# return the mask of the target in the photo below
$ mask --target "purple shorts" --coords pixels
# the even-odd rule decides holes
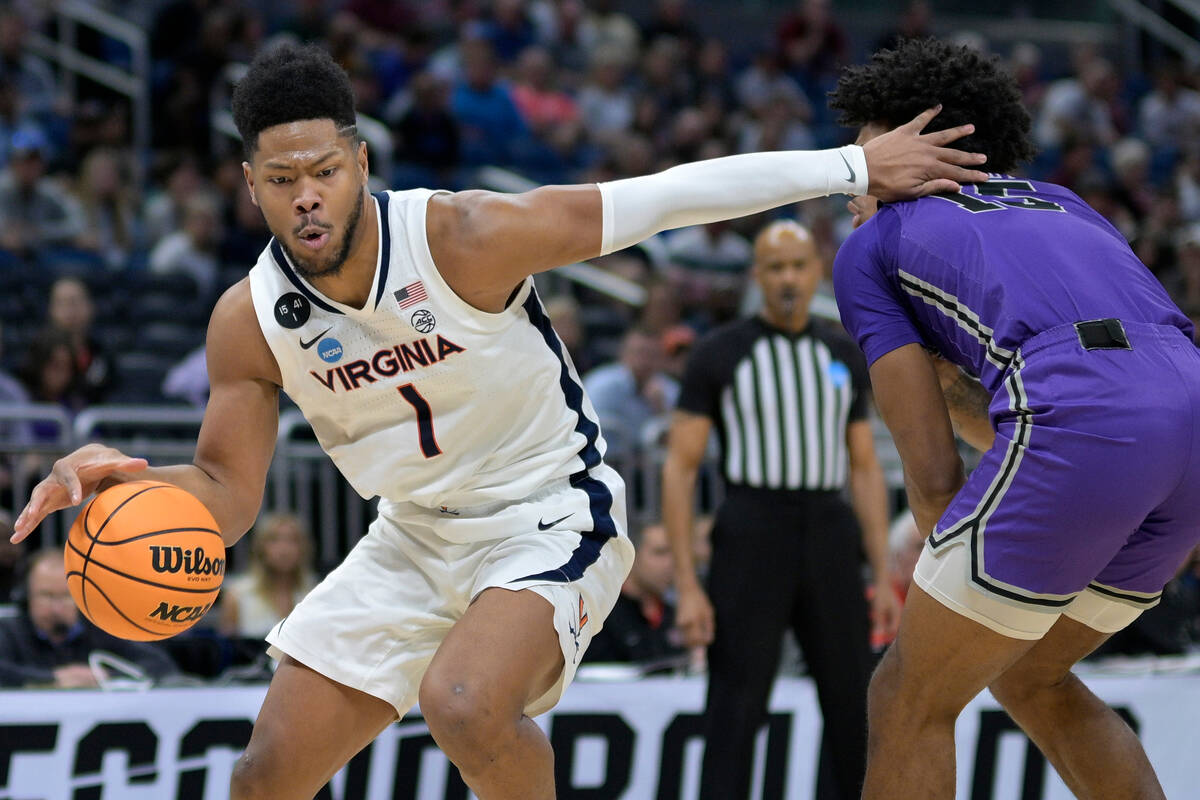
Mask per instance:
[[[1200,351],[1178,328],[1142,323],[1123,323],[1129,348],[1086,349],[1075,325],[1062,325],[1031,338],[1018,352],[989,408],[997,439],[939,521],[927,544],[936,553],[960,542],[970,547],[971,587],[1002,598],[1051,610],[1065,606],[1084,588],[1130,604],[1152,606],[1191,549],[1200,541]]]

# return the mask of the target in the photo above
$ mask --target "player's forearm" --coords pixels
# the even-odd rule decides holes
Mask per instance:
[[[866,161],[861,147],[851,145],[838,149],[818,151],[785,151],[743,154],[680,165],[660,173],[599,184],[603,206],[601,255],[630,246],[662,231],[740,217],[787,204],[837,193],[865,194],[868,186]]]
[[[957,435],[973,447],[982,452],[989,450],[994,442],[995,433],[989,417],[989,407],[992,396],[979,382],[960,372],[957,380],[943,388],[943,392],[950,417]]]
[[[194,495],[208,510],[216,522],[226,546],[231,546],[239,540],[255,521],[261,503],[262,487],[256,492],[246,488],[235,490],[196,464],[183,464],[159,467],[150,467],[135,473],[117,473],[107,478],[100,484],[98,491],[129,480],[149,480],[165,482],[179,487]]]
[[[674,559],[677,588],[697,579],[693,549],[694,511],[695,486],[699,467],[692,467],[668,453],[663,469],[662,494],[662,507],[663,523],[667,533]]]
[[[863,544],[872,572],[873,579],[877,581],[886,577],[888,570],[888,542],[887,491],[882,468],[876,463],[869,465],[851,466],[849,482],[853,506],[860,525]]]

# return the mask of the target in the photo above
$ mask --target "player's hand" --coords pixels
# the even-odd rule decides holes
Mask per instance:
[[[894,640],[898,631],[902,609],[901,603],[889,580],[885,578],[876,582],[870,596],[871,642],[890,642]]]
[[[95,490],[104,479],[123,473],[139,472],[148,466],[146,459],[130,457],[113,448],[93,443],[84,446],[56,461],[50,474],[34,487],[28,502],[14,523],[14,532],[10,540],[14,543],[20,542],[51,513],[80,503]]]
[[[714,614],[712,606],[706,594],[697,582],[693,582],[689,585],[678,587],[676,618],[676,624],[683,635],[685,645],[690,648],[706,646],[712,642],[714,631]]]
[[[986,162],[985,154],[964,152],[944,146],[973,132],[975,126],[968,124],[927,134],[920,133],[941,109],[941,105],[923,112],[910,122],[872,139],[862,146],[868,167],[869,194],[885,202],[908,199],[934,193],[959,191],[962,183],[982,182],[989,178],[986,173],[970,168]]]
[[[54,670],[54,685],[58,688],[68,689],[89,688],[98,688],[98,682],[94,673],[88,665],[79,663],[65,665]]]

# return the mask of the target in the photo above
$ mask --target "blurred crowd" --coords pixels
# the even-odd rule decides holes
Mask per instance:
[[[318,42],[328,48],[353,79],[376,188],[493,186],[483,167],[500,167],[535,183],[611,180],[738,152],[836,146],[853,140],[855,131],[839,127],[824,101],[841,68],[904,38],[936,34],[1000,56],[1020,83],[1041,153],[1023,174],[1069,186],[1112,222],[1189,316],[1200,323],[1200,70],[1168,55],[1126,64],[1095,46],[988,42],[987,30],[954,32],[939,21],[935,3],[914,0],[868,35],[850,29],[831,0],[801,0],[776,6],[772,28],[731,38],[690,0],[656,0],[641,4],[601,0],[303,0],[296,3],[176,0],[152,5],[111,0],[98,6],[145,22],[150,44],[151,150],[135,148],[130,101],[84,79],[73,86],[28,47],[31,31],[58,37],[56,17],[40,3],[11,3],[0,7],[0,403],[51,402],[73,415],[90,404],[120,402],[205,403],[204,326],[215,298],[253,264],[270,235],[243,186],[240,145],[213,122],[226,107],[237,69],[258,49],[281,39]],[[754,311],[758,299],[745,289],[751,233],[765,222],[760,217],[681,230],[593,262],[599,268],[639,286],[646,299],[638,308],[591,289],[556,282],[545,303],[601,414],[614,461],[660,445],[687,353],[697,336],[724,320]],[[841,198],[772,212],[802,219],[815,237],[827,268],[850,226]],[[635,573],[630,606],[654,632],[668,623],[669,587],[658,588],[653,574]],[[0,420],[0,437],[8,446],[56,442],[62,432],[46,422]],[[1200,613],[1200,561],[1178,581],[1182,626],[1194,642]],[[129,51],[102,36],[81,31],[77,45],[90,56],[128,67]],[[312,577],[222,615],[225,628],[245,625]],[[0,592],[13,581],[0,543]],[[827,290],[813,312],[837,318]],[[0,500],[16,505],[2,490],[11,460],[0,467]],[[648,643],[656,659],[669,636]]]

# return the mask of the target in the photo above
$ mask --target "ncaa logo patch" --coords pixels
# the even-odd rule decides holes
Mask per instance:
[[[317,349],[319,357],[324,361],[328,363],[335,363],[341,359],[343,354],[343,349],[341,344],[337,339],[331,338],[327,338],[321,341]]]
[[[286,329],[293,330],[302,327],[309,319],[311,312],[311,305],[307,298],[297,292],[290,292],[280,296],[274,305],[274,316],[278,324]]]
[[[414,329],[423,334],[431,332],[434,328],[436,324],[436,320],[433,314],[429,311],[425,309],[419,309],[412,314],[411,323]]]
[[[828,373],[831,380],[835,387],[840,388],[848,382],[850,377],[849,371],[846,365],[839,361],[832,361],[829,366]]]

